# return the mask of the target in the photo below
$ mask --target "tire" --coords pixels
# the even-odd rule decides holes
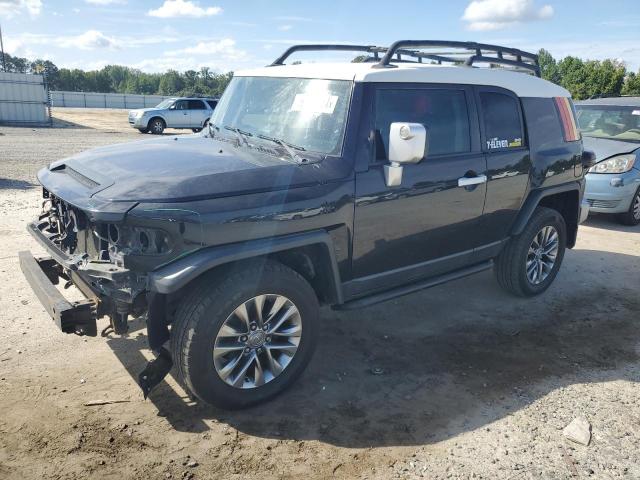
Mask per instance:
[[[303,277],[291,269],[277,262],[266,260],[221,274],[206,275],[179,305],[171,332],[171,346],[174,362],[184,386],[196,397],[204,402],[228,409],[242,408],[263,402],[278,394],[291,385],[303,371],[311,358],[317,342],[319,306],[314,290]],[[267,295],[262,308],[267,319],[269,310],[275,309],[275,299],[284,297],[296,308],[299,315],[293,315],[281,325],[289,329],[274,334],[268,346],[269,333],[275,325],[267,323],[263,346],[254,340],[263,334],[258,327],[254,333],[246,326],[246,336],[240,326],[245,325],[235,313],[244,303],[260,295]],[[282,342],[287,344],[299,342],[292,357],[277,348]],[[226,354],[214,357],[216,350],[219,346],[234,349]],[[223,379],[222,373],[236,358],[240,358],[230,370],[229,376]],[[256,359],[260,359],[262,383],[259,380]],[[268,365],[284,366],[280,374]],[[295,331],[299,332],[290,337],[278,335]],[[244,374],[240,372],[249,361],[251,365]],[[269,363],[269,355],[278,360],[277,364]],[[226,335],[233,331],[233,336],[217,337],[223,331]],[[291,311],[286,303],[283,307],[285,314]],[[255,303],[251,303],[247,311],[253,311]],[[271,318],[282,318],[280,311]],[[241,383],[233,387],[234,379]],[[244,352],[249,347],[251,354]]]
[[[625,213],[621,214],[617,217],[619,222],[625,225],[634,226],[640,224],[640,186],[634,196],[631,202],[630,209]]]
[[[156,117],[150,120],[148,124],[148,129],[152,134],[161,135],[166,127],[166,124],[162,118]]]
[[[149,130],[144,128],[138,128],[139,132],[142,134],[144,134],[148,133]]]
[[[496,260],[494,269],[497,280],[501,287],[515,295],[523,297],[528,297],[540,294],[548,288],[556,277],[563,260],[566,247],[566,227],[564,219],[560,213],[550,208],[538,207],[534,212],[528,224],[522,233],[511,238]],[[549,250],[549,254],[542,253],[551,248],[554,231],[557,238],[557,244],[554,250]],[[549,237],[549,244],[544,239],[546,233]],[[553,264],[549,266],[554,252]],[[538,243],[542,244],[536,247]]]

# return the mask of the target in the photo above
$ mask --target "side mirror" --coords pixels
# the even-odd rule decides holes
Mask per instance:
[[[428,150],[428,141],[427,130],[422,124],[414,123],[395,122],[390,125],[389,146],[389,157],[390,165],[385,165],[385,179],[387,187],[399,186],[402,181],[403,165],[406,164],[418,163],[425,157]]]
[[[597,159],[595,154],[593,151],[585,150],[584,150],[582,155],[582,159],[581,161],[584,169],[588,170],[588,169],[592,167],[597,163]]]

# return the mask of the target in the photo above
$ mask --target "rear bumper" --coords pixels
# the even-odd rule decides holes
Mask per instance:
[[[64,273],[60,264],[51,257],[36,258],[28,251],[21,251],[19,255],[20,267],[25,277],[36,295],[59,329],[64,332],[82,335],[97,336],[97,330],[96,322],[99,303],[98,295],[93,295],[89,286],[78,276],[74,275],[71,280],[85,295],[90,294],[88,299],[78,302],[71,302],[65,299],[55,286],[59,283],[59,279]]]

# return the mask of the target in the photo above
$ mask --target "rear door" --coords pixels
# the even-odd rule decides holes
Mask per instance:
[[[495,87],[479,87],[475,89],[480,119],[482,138],[482,149],[486,155],[488,184],[484,213],[479,232],[482,245],[478,252],[478,257],[492,257],[499,250],[501,241],[506,239],[520,209],[527,192],[531,167],[531,158],[525,131],[520,99],[511,91]]]
[[[203,126],[204,122],[210,115],[210,111],[202,100],[193,99],[188,101],[189,105],[189,127],[194,128],[200,128]]]
[[[356,198],[353,253],[353,277],[377,277],[384,289],[396,283],[405,283],[417,277],[434,275],[468,264],[478,243],[477,231],[483,211],[486,186],[482,179],[486,173],[485,159],[480,147],[479,127],[472,88],[464,86],[397,84],[370,85],[374,108],[370,138],[375,144],[369,167],[356,175]],[[389,127],[392,122],[414,122],[423,124],[428,132],[430,145],[426,158],[419,163],[404,166],[402,184],[398,187],[386,187],[383,166],[388,164]],[[351,293],[357,295],[372,289],[372,283],[355,287]],[[475,185],[464,186],[464,179],[477,178]]]

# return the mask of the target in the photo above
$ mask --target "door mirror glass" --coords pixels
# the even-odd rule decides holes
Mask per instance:
[[[395,122],[390,124],[389,143],[389,157],[390,165],[385,165],[385,178],[387,186],[391,187],[400,185],[402,181],[403,164],[408,164],[417,163],[426,157],[428,146],[428,137],[426,128],[422,124],[416,123]]]

